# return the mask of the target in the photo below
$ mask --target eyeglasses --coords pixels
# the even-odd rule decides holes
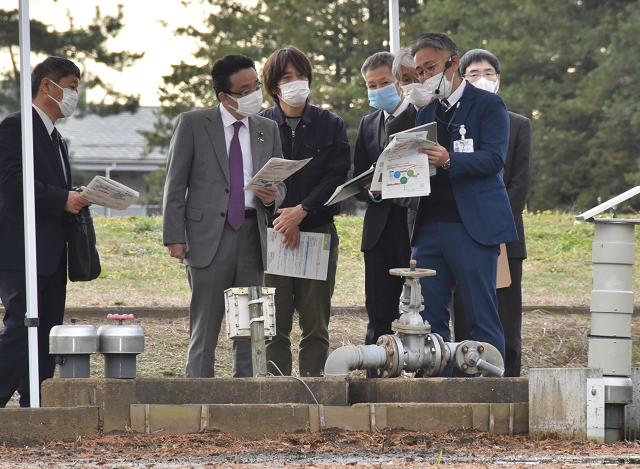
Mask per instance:
[[[417,75],[422,78],[422,77],[426,75],[426,76],[430,77],[434,76],[435,69],[436,65],[437,65],[443,61],[441,60],[434,63],[430,66],[420,70]]]
[[[258,85],[251,89],[247,90],[243,92],[234,92],[230,91],[226,92],[227,94],[236,95],[243,97],[244,97],[250,94],[258,91],[262,91],[264,87],[264,85],[262,82],[258,82]]]
[[[478,72],[474,71],[465,75],[466,79],[474,81],[479,79],[479,78],[483,77],[491,81],[495,81],[497,76],[496,72],[492,71],[482,72]]]

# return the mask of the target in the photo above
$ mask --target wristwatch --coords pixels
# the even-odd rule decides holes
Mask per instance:
[[[449,157],[445,162],[442,167],[445,171],[449,171],[450,169],[451,164],[451,160]]]

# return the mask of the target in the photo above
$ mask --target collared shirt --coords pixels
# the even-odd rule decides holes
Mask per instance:
[[[238,136],[242,152],[243,162],[243,177],[245,185],[249,183],[253,177],[253,166],[249,127],[249,121],[248,116],[239,121],[245,124],[238,130]],[[230,145],[234,134],[234,124],[237,120],[225,107],[222,103],[219,107],[221,113],[221,117],[223,122],[227,155],[229,154]],[[252,190],[244,191],[245,199],[245,209],[256,209],[255,193]]]
[[[465,89],[466,89],[467,83],[466,79],[463,78],[461,83],[460,86],[445,100],[449,103],[449,107],[452,107],[459,101],[463,94]]]
[[[32,104],[33,107],[41,118],[51,139],[51,134],[55,128],[54,124],[48,115],[36,105]],[[62,147],[60,143],[59,155],[62,163],[63,173],[68,185],[68,177],[66,167],[64,163],[64,159],[62,153]]]
[[[391,113],[384,111],[385,122],[386,122],[389,116],[392,115],[396,117],[404,111],[410,104],[406,99],[402,99],[401,103],[400,103],[395,111]]]

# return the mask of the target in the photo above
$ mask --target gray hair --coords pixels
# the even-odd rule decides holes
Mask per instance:
[[[399,50],[395,57],[392,67],[392,72],[395,78],[400,81],[402,77],[402,66],[414,69],[414,65],[413,58],[410,47],[406,47]]]
[[[387,52],[377,52],[366,59],[361,69],[361,73],[363,77],[366,81],[366,73],[373,70],[384,67],[388,67],[391,71],[394,61],[394,54]]]
[[[415,56],[418,51],[427,48],[432,48],[438,51],[447,51],[453,56],[459,56],[457,47],[453,41],[446,35],[438,33],[427,33],[420,36],[416,42],[411,48],[411,55]]]

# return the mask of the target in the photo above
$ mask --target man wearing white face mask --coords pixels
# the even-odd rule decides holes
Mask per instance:
[[[63,323],[66,294],[67,265],[66,250],[68,215],[90,204],[72,189],[71,171],[67,147],[55,127],[56,120],[71,115],[76,108],[80,71],[74,63],[64,58],[50,57],[35,67],[32,73],[33,113],[33,143],[38,301],[40,324],[38,328],[39,381],[53,377],[55,367],[54,356],[49,354],[49,334],[52,327]],[[20,405],[27,408],[30,404],[28,373],[28,351],[27,328],[24,323],[26,309],[25,254],[23,212],[23,194],[21,116],[20,112],[7,116],[0,124],[0,297],[5,308],[4,328],[0,333],[0,408],[4,406],[17,389],[20,395]]]
[[[510,130],[509,141],[503,176],[518,234],[518,239],[506,244],[511,282],[509,286],[497,290],[498,309],[505,337],[505,377],[520,377],[521,359],[522,291],[521,286],[523,261],[527,256],[522,213],[525,207],[531,183],[532,169],[532,128],[530,119],[509,111]],[[464,54],[460,61],[460,73],[474,86],[496,94],[500,86],[501,76],[500,63],[493,53],[482,49],[474,49]],[[472,339],[468,327],[462,298],[457,287],[454,297],[454,331],[456,341]]]
[[[364,192],[357,196],[360,200],[366,201],[368,205],[364,220],[361,249],[364,253],[366,306],[369,320],[364,344],[375,344],[380,335],[391,333],[391,324],[398,316],[398,301],[402,291],[403,279],[389,275],[389,269],[408,265],[410,258],[409,232],[407,226],[407,209],[388,200],[382,200],[380,196]],[[402,98],[402,90],[392,71],[394,55],[387,52],[379,52],[369,57],[362,66],[361,72],[366,83],[370,105],[378,110],[362,118],[358,131],[354,155],[354,178],[369,169],[376,162],[385,145],[386,139],[385,124],[393,120],[403,113],[410,105],[408,101]],[[376,370],[367,370],[367,377],[378,377]]]
[[[421,315],[431,323],[432,331],[440,334],[447,342],[451,338],[449,323],[452,294],[457,283],[464,301],[469,328],[474,340],[491,343],[505,357],[504,335],[498,313],[496,291],[497,261],[501,244],[516,240],[517,233],[502,175],[509,141],[509,119],[505,104],[498,95],[471,86],[459,73],[460,60],[456,45],[445,34],[429,33],[421,36],[412,47],[416,70],[424,86],[436,99],[419,110],[416,125],[438,121],[437,146],[420,150],[437,169],[436,175],[431,178],[431,195],[420,198],[412,241],[413,247],[412,257],[417,260],[418,267],[433,269],[437,272],[436,276],[421,278],[425,309]]]
[[[190,307],[190,342],[185,377],[213,377],[215,370],[215,351],[224,313],[224,290],[234,287],[262,286],[266,260],[267,216],[274,214],[284,197],[285,185],[246,192],[242,189],[270,158],[283,158],[277,127],[273,121],[256,115],[262,107],[262,85],[259,81],[253,60],[243,55],[227,55],[213,65],[211,74],[214,92],[222,104],[210,109],[200,109],[180,114],[176,120],[168,157],[164,201],[163,241],[170,255],[187,265],[187,275],[192,292]],[[233,347],[233,377],[253,377],[250,341],[235,340]]]
[[[275,230],[283,234],[283,241],[287,248],[297,249],[300,241],[300,231],[330,234],[327,280],[317,280],[265,274],[265,286],[276,287],[276,335],[267,345],[267,359],[274,362],[283,374],[292,375],[291,334],[294,312],[297,311],[302,334],[299,350],[299,376],[320,376],[329,352],[329,326],[331,304],[338,259],[338,236],[333,217],[341,212],[341,204],[323,206],[336,188],[346,180],[350,165],[349,144],[343,120],[332,112],[313,105],[308,100],[313,75],[311,62],[301,50],[290,46],[274,52],[267,60],[263,69],[265,88],[276,105],[260,113],[278,123],[284,158],[295,160],[312,159],[307,165],[286,180],[287,193],[273,223]],[[278,373],[270,363],[267,370]]]

